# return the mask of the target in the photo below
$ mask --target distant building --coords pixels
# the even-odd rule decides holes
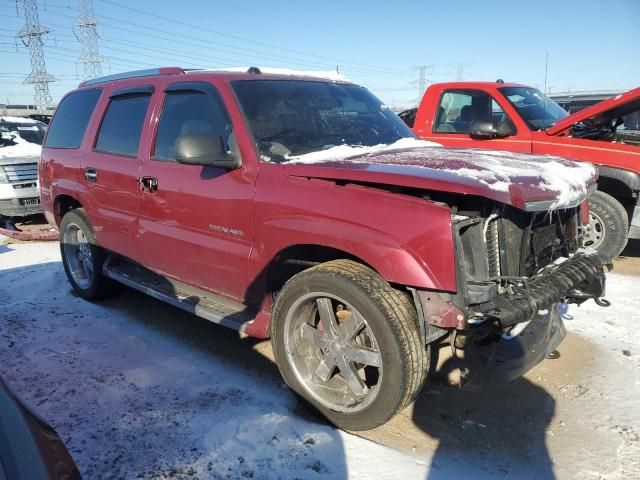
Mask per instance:
[[[45,114],[38,113],[34,105],[8,104],[0,104],[0,116],[4,116],[27,117],[44,122],[44,123],[48,124],[54,111],[54,107],[49,107],[47,113]]]
[[[37,110],[34,105],[22,104],[0,104],[0,116],[9,116],[28,117],[33,114],[37,114]],[[49,107],[48,109],[52,115],[54,107]]]

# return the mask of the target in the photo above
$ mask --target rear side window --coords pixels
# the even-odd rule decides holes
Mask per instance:
[[[94,109],[101,94],[101,89],[91,89],[72,92],[63,99],[57,109],[51,124],[48,128],[48,133],[46,138],[45,147],[52,148],[59,148],[76,149],[80,147],[89,121]]]
[[[137,155],[143,124],[150,101],[151,96],[147,94],[135,94],[115,97],[111,99],[102,121],[94,150],[120,155],[133,156]]]
[[[176,158],[175,143],[179,136],[186,134],[207,134],[222,137],[225,147],[228,148],[228,141],[231,130],[231,126],[223,106],[219,98],[197,91],[174,91],[166,94],[163,110],[159,122],[153,159],[171,161]]]

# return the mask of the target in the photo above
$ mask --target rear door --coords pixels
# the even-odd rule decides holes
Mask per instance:
[[[95,136],[92,148],[83,159],[82,180],[87,193],[81,200],[87,210],[95,230],[99,243],[104,247],[135,260],[140,260],[140,254],[135,237],[137,230],[138,192],[138,182],[141,163],[139,158],[140,142],[149,118],[149,107],[153,91],[153,86],[140,86],[113,90],[103,104],[103,115]]]
[[[531,148],[530,132],[526,129],[521,128],[508,113],[509,108],[506,104],[502,104],[488,92],[477,89],[449,89],[443,91],[438,101],[431,133],[427,136],[421,135],[422,138],[441,143],[448,147],[469,148],[476,148],[531,153]],[[516,134],[505,138],[491,139],[481,139],[473,138],[469,135],[471,123],[475,121],[491,122],[495,125],[501,122],[509,123],[515,129]]]
[[[181,82],[168,85],[163,94],[164,99],[158,113],[157,129],[154,142],[142,165],[141,177],[154,188],[144,188],[140,195],[140,240],[144,253],[145,265],[154,270],[195,286],[223,294],[242,301],[245,294],[253,232],[253,201],[256,170],[245,164],[235,170],[176,163],[175,144],[180,135],[199,133],[221,136],[226,147],[239,155],[239,150],[234,145],[233,126],[224,103],[216,87],[207,82]]]

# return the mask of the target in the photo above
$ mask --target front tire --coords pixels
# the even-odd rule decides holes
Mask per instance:
[[[102,269],[106,256],[104,251],[97,243],[94,231],[84,209],[75,209],[65,213],[60,226],[60,247],[63,265],[67,276],[75,292],[81,297],[88,300],[96,300],[106,297],[114,291],[115,282],[102,273]]]
[[[629,222],[626,210],[615,198],[601,191],[596,191],[589,199],[589,224],[586,228],[584,242],[584,246],[593,248],[599,252],[606,260],[611,260],[622,252],[626,245],[628,240],[628,236]]]
[[[273,350],[277,364],[284,379],[291,389],[309,402],[338,427],[349,430],[368,430],[383,424],[399,410],[413,401],[422,388],[429,367],[429,355],[421,340],[415,307],[407,294],[394,289],[374,271],[365,266],[349,260],[337,260],[321,264],[297,274],[287,282],[278,296],[274,309],[271,328]]]

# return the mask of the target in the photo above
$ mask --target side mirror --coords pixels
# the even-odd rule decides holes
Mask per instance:
[[[502,121],[495,124],[493,122],[485,121],[473,121],[471,124],[469,133],[472,138],[479,139],[488,139],[503,138],[515,135],[516,131],[510,121]]]
[[[229,152],[225,151],[224,144],[222,137],[205,134],[185,134],[178,137],[175,144],[176,154],[176,159],[178,163],[194,165],[210,166],[228,169],[235,169],[240,167],[241,163],[239,159]]]

